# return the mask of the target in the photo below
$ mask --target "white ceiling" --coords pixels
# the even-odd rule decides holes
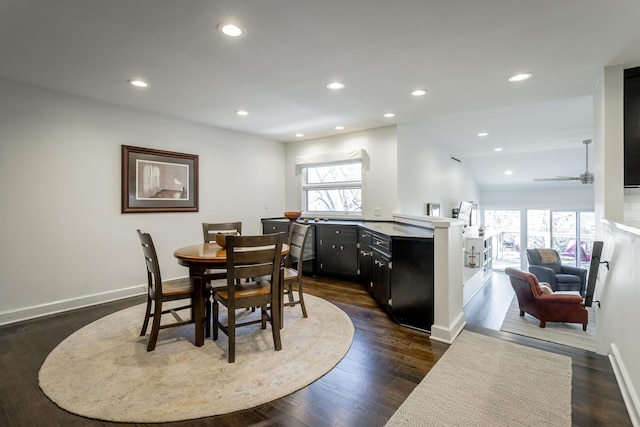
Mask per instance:
[[[287,142],[300,140],[293,135],[302,131],[307,139],[336,134],[335,125],[344,125],[347,132],[395,124],[404,125],[441,144],[466,163],[483,189],[525,183],[537,186],[555,183],[530,183],[533,177],[580,174],[585,168],[583,139],[592,138],[592,93],[604,66],[640,62],[640,0],[627,0],[314,0],[0,0],[0,78],[7,79]],[[234,40],[220,35],[215,26],[233,20],[247,32]],[[524,71],[533,72],[532,80],[509,84],[507,76]],[[148,89],[134,89],[125,83],[130,78],[142,78],[150,83]],[[337,79],[347,84],[342,91],[329,91],[324,84]],[[430,94],[420,98],[409,96],[410,89],[427,88]],[[233,112],[245,108],[251,115],[241,118]],[[390,110],[397,115],[390,120],[381,116]],[[515,172],[510,178],[503,175],[507,167]],[[478,138],[479,131],[488,131],[490,136]],[[500,154],[492,150],[498,146],[504,149]]]

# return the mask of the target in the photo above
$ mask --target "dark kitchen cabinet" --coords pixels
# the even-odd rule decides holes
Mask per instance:
[[[640,187],[640,67],[624,70],[624,166],[624,186],[628,188]]]
[[[315,258],[315,226],[309,223],[309,229],[303,253],[303,274],[309,275],[315,277],[317,274]],[[270,234],[283,232],[286,233],[288,238],[291,221],[287,219],[262,219],[263,230],[263,234]]]
[[[326,224],[317,224],[316,229],[317,270],[319,274],[324,274],[335,275],[347,279],[357,279],[358,275],[358,245],[357,226]]]
[[[384,310],[401,325],[425,331],[431,331],[434,317],[434,237],[432,229],[382,221],[348,222],[321,221],[310,223],[310,234],[307,240],[315,269],[313,275],[330,275],[362,283]],[[289,221],[285,219],[263,219],[263,233],[288,231]]]
[[[419,239],[393,238],[392,243],[393,265],[391,271],[391,299],[390,310],[393,317],[401,324],[423,330],[430,331],[434,320],[434,244],[433,239]]]
[[[283,232],[288,236],[290,224],[291,222],[287,219],[262,219],[263,230],[263,234],[271,234]]]
[[[391,260],[392,256],[390,248],[390,239],[388,236],[372,233],[371,246],[371,275],[370,292],[383,308],[388,309],[391,297],[390,287],[391,277]]]
[[[391,276],[391,257],[374,249],[372,252],[372,266],[370,291],[374,297],[383,308],[388,309],[389,307],[391,296],[390,288]]]
[[[359,281],[364,285],[366,289],[370,289],[371,279],[372,260],[371,257],[371,242],[372,238],[371,232],[363,228],[359,228],[358,241],[358,273]]]

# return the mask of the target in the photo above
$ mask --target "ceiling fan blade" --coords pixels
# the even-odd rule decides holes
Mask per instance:
[[[534,178],[533,181],[536,182],[555,181],[562,181],[579,180],[582,178],[578,177],[572,177],[558,176],[554,178]]]
[[[586,154],[586,171],[578,177],[557,176],[553,178],[534,178],[533,180],[534,182],[565,181],[579,181],[584,184],[593,184],[594,180],[594,174],[588,171],[588,147],[592,142],[591,138],[582,142],[585,146]]]

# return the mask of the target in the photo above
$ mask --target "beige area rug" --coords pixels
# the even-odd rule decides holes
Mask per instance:
[[[146,352],[148,336],[139,337],[144,314],[145,304],[120,311],[99,320],[77,331],[60,344],[49,354],[39,373],[40,387],[51,400],[67,411],[87,417],[118,422],[164,422],[205,417],[247,409],[283,397],[315,381],[333,368],[349,351],[355,328],[346,313],[327,301],[310,295],[304,295],[309,318],[303,318],[300,307],[285,307],[284,327],[281,333],[283,350],[274,351],[270,325],[264,331],[257,325],[239,328],[236,344],[236,363],[227,363],[227,337],[221,332],[217,341],[206,339],[203,347],[194,346],[194,325],[161,330],[156,348],[153,352]]]
[[[569,357],[550,353],[467,331],[463,331],[423,380],[413,391],[388,422],[387,426],[571,426],[571,384],[572,378],[571,361]]]
[[[519,316],[519,308],[517,299],[515,296],[501,326],[502,331],[513,333],[555,343],[595,352],[596,348],[595,338],[596,334],[596,306],[588,307],[589,315],[589,322],[587,326],[587,331],[582,331],[582,324],[574,323],[552,322],[547,322],[545,328],[539,328],[539,320],[529,314],[525,313],[525,316]]]

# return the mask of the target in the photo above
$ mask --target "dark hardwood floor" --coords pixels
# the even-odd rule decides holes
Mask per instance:
[[[572,420],[574,426],[628,426],[632,425],[609,361],[607,357],[588,351],[499,331],[507,311],[515,294],[506,275],[501,272],[493,272],[489,280],[464,307],[465,316],[468,323],[465,329],[482,333],[520,344],[558,354],[562,354],[572,358],[573,379],[572,388]]]
[[[450,346],[429,340],[429,334],[399,326],[381,309],[360,285],[325,278],[305,279],[306,292],[332,301],[349,315],[355,327],[354,341],[347,355],[334,369],[312,384],[288,396],[249,410],[210,418],[163,424],[173,426],[366,426],[382,426]],[[43,395],[38,386],[38,371],[49,352],[69,335],[83,326],[105,315],[145,301],[140,297],[101,305],[11,325],[0,327],[0,426],[117,426],[132,425],[93,420],[71,414],[59,408]],[[631,424],[607,358],[585,351],[526,338],[489,329],[498,322],[501,310],[499,302],[494,311],[489,299],[506,300],[508,294],[499,280],[491,280],[466,306],[468,329],[540,349],[570,356],[573,360],[573,425],[578,426],[623,426]]]

